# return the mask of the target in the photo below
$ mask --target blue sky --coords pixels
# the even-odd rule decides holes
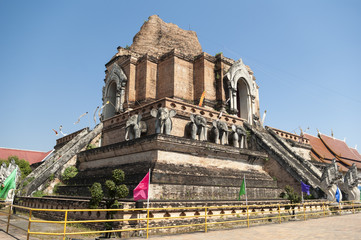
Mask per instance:
[[[354,147],[357,143],[361,148],[360,111],[361,98],[360,94],[361,42],[361,1],[307,1],[271,1],[267,0],[243,1],[98,1],[4,1],[0,2],[0,117],[0,147],[47,151],[53,148],[57,137],[52,130],[63,124],[63,133],[70,133],[86,126],[94,127],[92,116],[97,106],[101,105],[101,95],[104,77],[105,64],[116,52],[117,46],[131,45],[133,37],[150,15],[157,14],[166,22],[172,22],[184,29],[196,31],[203,50],[212,55],[222,51],[225,56],[236,60],[240,58],[253,70],[259,84],[261,111],[267,110],[266,125],[292,132],[309,127],[308,133],[316,135],[318,129],[329,136],[332,128],[335,137],[346,140],[347,145]],[[89,112],[78,124],[74,125],[80,115]]]

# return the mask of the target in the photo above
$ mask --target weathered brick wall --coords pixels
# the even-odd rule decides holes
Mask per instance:
[[[146,57],[144,57],[137,62],[136,75],[135,87],[136,95],[136,100],[139,101],[145,100],[146,96],[147,78],[147,61]]]
[[[175,60],[175,57],[171,56],[166,59],[165,59],[158,63],[158,79],[156,88],[157,90],[157,99],[160,99],[166,97],[173,97],[174,95],[174,80],[175,72],[174,74],[175,68],[174,64]]]
[[[216,101],[216,87],[215,80],[214,67],[215,69],[214,63],[210,61],[207,59],[205,59],[204,62],[204,78],[206,94],[207,100],[212,101]]]
[[[217,101],[225,101],[225,90],[223,84],[223,75],[234,61],[221,56],[216,58],[206,53],[203,53],[193,58],[184,55],[176,49],[173,50],[159,57],[148,55],[140,56],[135,53],[129,52],[129,55],[125,55],[117,56],[107,64],[107,71],[109,71],[115,62],[121,67],[127,77],[128,81],[126,87],[126,99],[125,108],[139,106],[143,101],[147,102],[165,97],[181,99],[193,103],[198,103],[200,97],[204,90],[206,91],[205,106],[213,109]]]
[[[61,188],[61,194],[75,194],[81,195],[88,194],[84,190],[95,181],[103,182],[108,179],[113,169],[120,168],[126,173],[126,183],[131,191],[145,175],[150,167],[152,171],[151,188],[153,199],[173,199],[177,200],[202,199],[217,199],[221,200],[228,199],[236,199],[242,179],[245,174],[248,182],[249,196],[253,199],[277,199],[280,192],[275,181],[262,169],[262,164],[267,155],[261,152],[193,140],[166,135],[150,135],[139,139],[115,144],[83,152],[78,157],[78,164],[79,174],[72,180],[73,185]],[[247,161],[255,158],[259,159],[251,164]]]
[[[293,187],[296,192],[301,193],[301,184],[284,169],[276,160],[271,157],[268,158],[263,167],[264,170],[272,177],[277,181],[277,185],[279,189],[284,189],[286,185]]]
[[[174,97],[179,98],[177,99],[182,99],[193,102],[194,101],[193,90],[194,87],[193,82],[193,63],[176,57],[174,63],[174,67],[175,71],[174,72]]]
[[[153,62],[149,61],[147,61],[147,69],[146,82],[145,89],[146,87],[146,92],[145,99],[156,99],[157,81],[157,64]]]
[[[196,104],[198,104],[198,102],[197,102],[200,98],[205,88],[204,79],[205,75],[204,70],[204,59],[203,57],[199,57],[194,60],[194,64],[193,69],[194,67],[193,74],[194,94],[194,99]]]

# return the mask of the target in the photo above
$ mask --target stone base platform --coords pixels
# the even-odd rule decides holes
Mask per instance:
[[[152,200],[236,200],[238,195],[243,176],[246,177],[248,199],[277,199],[282,190],[277,188],[277,183],[262,168],[264,162],[268,156],[263,152],[237,148],[216,144],[167,135],[156,134],[129,141],[110,145],[82,152],[78,156],[78,164],[79,174],[72,181],[72,185],[60,187],[58,192],[65,195],[89,196],[88,187],[92,185],[94,181],[103,182],[110,178],[112,169],[121,168],[126,173],[126,183],[129,188],[131,197],[134,188],[151,168],[152,172],[150,195]]]

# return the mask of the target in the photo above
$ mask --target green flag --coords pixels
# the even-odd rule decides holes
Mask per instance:
[[[8,194],[9,190],[17,188],[16,187],[16,172],[17,174],[16,168],[7,178],[3,184],[0,194],[0,198],[5,200]]]
[[[241,196],[246,194],[245,183],[245,178],[244,178],[241,185],[239,193],[239,196],[238,200],[240,200]]]

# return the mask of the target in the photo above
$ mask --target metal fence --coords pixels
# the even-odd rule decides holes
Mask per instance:
[[[0,220],[6,224],[6,232],[9,233],[9,226],[23,230],[27,235],[27,239],[35,235],[47,235],[64,239],[71,236],[80,235],[112,233],[130,232],[139,234],[144,233],[144,237],[148,238],[150,234],[169,233],[176,232],[168,229],[182,229],[182,232],[202,231],[207,232],[207,230],[240,227],[248,227],[255,225],[270,223],[281,223],[291,219],[304,220],[334,215],[349,214],[354,214],[361,211],[361,203],[349,201],[340,203],[322,202],[310,202],[299,204],[279,204],[257,205],[219,206],[190,207],[168,208],[153,208],[115,209],[42,209],[25,207],[6,203],[1,203]],[[90,230],[69,231],[69,227],[75,224],[84,224],[88,226]],[[36,213],[41,213],[47,215],[51,219],[53,215],[58,217],[49,220],[45,220],[35,217]],[[112,227],[105,230],[99,230],[104,223],[112,223]],[[33,229],[35,224],[47,224],[47,227],[43,227],[39,230]],[[55,230],[50,226],[54,224],[61,225],[60,229]],[[95,212],[98,218],[90,217]],[[15,223],[22,220],[22,226]]]

